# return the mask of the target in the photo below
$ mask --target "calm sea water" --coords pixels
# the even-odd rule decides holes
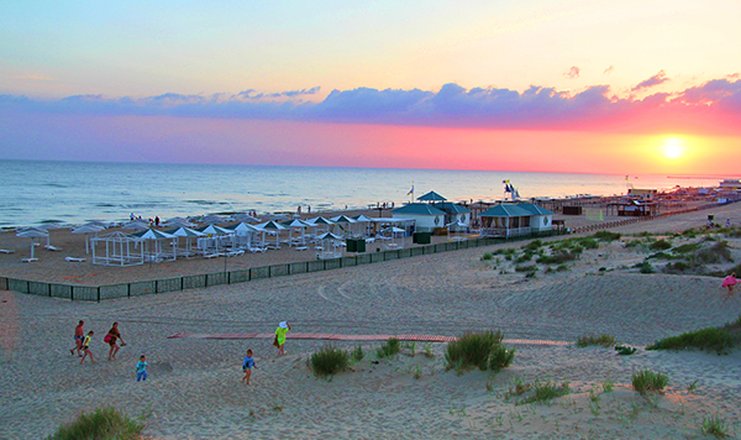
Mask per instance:
[[[416,196],[433,189],[451,200],[492,200],[504,197],[502,180],[509,179],[519,190],[522,197],[561,196],[580,194],[610,195],[626,193],[626,176],[610,175],[537,173],[517,172],[280,167],[227,165],[133,164],[65,162],[0,161],[0,227],[46,224],[78,224],[93,220],[116,221],[127,219],[131,211],[146,218],[158,215],[162,218],[219,212],[255,210],[259,212],[292,211],[302,204],[304,212],[309,204],[313,211],[342,208],[364,208],[369,204],[394,201],[397,205],[409,198],[406,194],[414,183]],[[667,189],[678,184],[684,186],[717,186],[718,178],[684,178],[651,175],[630,177],[636,187]]]

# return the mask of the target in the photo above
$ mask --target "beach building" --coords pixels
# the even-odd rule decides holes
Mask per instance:
[[[450,202],[443,202],[432,205],[436,208],[439,209],[445,213],[444,221],[446,225],[451,225],[450,230],[458,231],[468,229],[471,223],[471,210],[461,205]]]
[[[492,207],[480,214],[481,226],[481,235],[485,237],[496,237],[509,238],[519,236],[544,233],[549,232],[553,229],[553,212],[537,205],[530,203],[500,203]]]
[[[445,227],[445,212],[428,203],[410,203],[401,207],[392,210],[392,214],[393,218],[401,218],[414,220],[415,228],[415,232],[431,232],[437,228]]]
[[[651,200],[655,199],[658,193],[658,189],[647,189],[629,188],[627,195],[632,198],[636,198],[644,200]]]

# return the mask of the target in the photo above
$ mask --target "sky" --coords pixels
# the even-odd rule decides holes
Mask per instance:
[[[617,173],[668,173],[738,175],[741,158],[741,2],[734,0],[578,0],[356,1],[137,1],[115,2],[26,0],[0,3],[0,159],[24,159],[463,169]]]

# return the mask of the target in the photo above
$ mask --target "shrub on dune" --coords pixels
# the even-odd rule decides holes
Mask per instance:
[[[599,345],[605,347],[611,347],[615,345],[616,340],[614,336],[607,334],[603,334],[598,336],[591,335],[587,335],[579,337],[576,344],[577,346],[583,348],[592,345]]]
[[[319,351],[313,354],[310,359],[311,370],[318,376],[330,376],[346,370],[349,366],[350,360],[350,356],[346,350],[344,350],[330,346],[326,346]]]
[[[657,373],[647,369],[645,369],[634,374],[632,378],[632,384],[635,390],[642,395],[645,395],[651,392],[655,392],[662,393],[664,389],[668,384],[669,378],[665,374]]]
[[[88,439],[92,440],[103,439],[133,440],[142,438],[141,433],[144,428],[144,423],[129,418],[112,407],[98,408],[94,412],[80,414],[76,420],[59,428],[53,436],[48,438],[52,440],[73,440]]]
[[[687,332],[680,335],[662,339],[648,346],[646,350],[678,350],[697,349],[711,351],[715,351],[719,354],[725,353],[730,349],[735,346],[736,342],[732,334],[727,330],[723,328],[716,328],[710,327],[691,332]]]
[[[502,343],[503,335],[499,332],[486,331],[481,333],[466,333],[461,338],[456,341],[450,342],[447,347],[445,357],[448,369],[454,368],[462,370],[473,368],[478,368],[483,371],[487,370],[498,371],[510,365],[514,358],[514,349],[507,349]]]

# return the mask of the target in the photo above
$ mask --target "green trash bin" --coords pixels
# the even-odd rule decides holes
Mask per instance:
[[[366,252],[366,242],[364,238],[359,238],[361,239],[356,239],[356,251],[354,251],[358,253],[362,253]]]
[[[346,241],[346,251],[349,252],[357,252],[357,239],[347,238]]]
[[[420,244],[430,244],[431,242],[431,235],[433,235],[429,232],[415,232],[413,235],[413,243]]]

